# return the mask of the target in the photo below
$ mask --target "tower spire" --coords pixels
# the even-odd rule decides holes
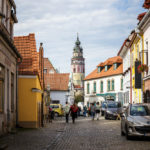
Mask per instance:
[[[76,45],[80,45],[79,36],[78,31],[77,33],[77,38]]]

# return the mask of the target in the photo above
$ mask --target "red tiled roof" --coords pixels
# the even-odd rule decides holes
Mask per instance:
[[[140,14],[139,14],[137,18],[140,22],[141,21],[145,15],[147,13],[145,12]]]
[[[145,0],[144,4],[143,5],[144,8],[149,9],[150,7],[150,0]]]
[[[32,33],[27,36],[22,36],[14,37],[14,43],[17,49],[21,55],[22,57],[22,61],[20,65],[19,66],[19,75],[38,75],[39,77],[42,88],[44,87],[43,78],[43,66],[44,68],[43,59],[43,51],[42,42],[40,46],[39,52],[37,52],[35,36],[36,35]]]
[[[87,76],[86,76],[84,80],[96,79],[97,78],[105,77],[115,75],[124,73],[123,72],[123,68],[122,59],[120,56],[117,56],[110,58],[105,61],[104,64],[107,65],[111,64],[111,66],[106,72],[105,69],[102,69],[101,73],[100,71],[99,73],[97,68]],[[114,63],[120,63],[120,64],[117,68],[115,71],[114,68],[112,64]]]
[[[69,73],[56,73],[52,74],[48,74],[44,75],[45,82],[46,88],[48,84],[49,86],[50,84],[50,90],[55,91],[66,91],[68,90],[69,78]]]
[[[44,58],[44,69],[47,69],[47,73],[49,73],[50,70],[53,70],[55,74],[56,72],[56,71],[52,64],[48,58]]]
[[[22,62],[19,66],[19,74],[25,75],[25,74],[29,75],[33,75],[35,74],[37,75],[39,71],[39,59],[38,55],[39,55],[37,51],[36,46],[35,35],[33,34],[29,34],[29,36],[22,36],[14,37],[14,43],[22,57]]]

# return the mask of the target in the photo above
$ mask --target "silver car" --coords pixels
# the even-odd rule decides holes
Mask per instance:
[[[124,113],[121,114],[121,135],[126,135],[126,138],[129,139],[132,137],[130,136],[150,136],[150,104],[145,104],[145,103],[143,104],[129,104],[129,106],[125,109]]]

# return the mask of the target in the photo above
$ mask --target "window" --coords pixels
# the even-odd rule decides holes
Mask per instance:
[[[113,66],[114,66],[114,70],[118,69],[117,68],[117,63],[114,63]]]
[[[101,81],[100,86],[100,92],[103,92],[103,81]]]
[[[112,87],[113,88],[111,88],[113,92],[114,90],[114,80],[112,80],[112,85],[111,83]]]
[[[123,79],[121,79],[121,90],[123,90]]]
[[[15,74],[11,73],[11,112],[14,112],[14,75]]]
[[[96,93],[96,82],[94,82],[94,93]]]
[[[76,73],[76,68],[75,69],[74,67],[73,72]]]
[[[3,68],[0,64],[0,112],[3,112],[4,106],[4,76],[5,78],[4,70],[4,66]]]
[[[106,64],[105,69],[106,72],[108,68],[108,67]]]
[[[89,94],[90,89],[89,84],[88,82],[87,87],[87,94]]]
[[[101,72],[101,67],[98,67],[98,72]]]
[[[108,80],[107,83],[107,90],[110,91],[110,80]]]
[[[44,73],[46,74],[47,73],[47,69],[44,69]]]

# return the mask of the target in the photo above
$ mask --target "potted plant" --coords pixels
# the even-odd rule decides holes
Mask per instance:
[[[146,64],[142,64],[138,66],[138,72],[140,73],[144,72],[148,72],[148,66]]]

